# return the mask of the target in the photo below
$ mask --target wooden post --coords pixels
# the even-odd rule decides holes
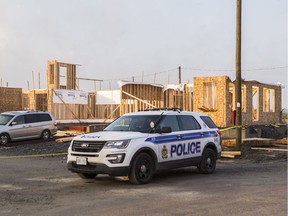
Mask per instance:
[[[40,72],[38,72],[38,89],[40,89]]]
[[[181,84],[181,66],[179,66],[178,69],[178,83]]]
[[[35,89],[34,82],[34,71],[32,71],[32,89],[34,90]]]
[[[94,79],[93,83],[94,81],[94,90],[96,96],[96,81]]]
[[[236,129],[236,146],[239,151],[241,149],[242,139],[242,107],[241,82],[241,31],[241,0],[237,0],[237,2],[236,7],[237,5],[236,14],[236,84],[235,88],[236,92],[236,124],[237,128]]]

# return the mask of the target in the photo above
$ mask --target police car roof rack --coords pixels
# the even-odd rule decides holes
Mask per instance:
[[[144,111],[175,111],[180,112],[183,110],[181,108],[175,107],[163,107],[159,108],[145,108]]]

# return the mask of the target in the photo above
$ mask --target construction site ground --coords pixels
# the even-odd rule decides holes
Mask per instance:
[[[275,215],[282,216],[287,215],[287,151],[251,150],[233,158],[225,157],[218,160],[216,171],[211,175],[200,175],[195,167],[190,167],[162,172],[155,174],[152,182],[146,185],[131,185],[126,176],[117,178],[101,175],[92,180],[82,180],[75,174],[68,171],[66,167],[66,153],[70,141],[58,142],[54,140],[44,142],[37,140],[12,143],[8,146],[0,146],[0,171],[1,175],[0,188],[0,216],[17,215],[37,215],[41,216],[52,215],[88,216],[93,215],[118,215],[212,215]],[[286,149],[287,143],[283,140],[284,144],[276,144],[267,148]],[[237,152],[230,146],[224,147],[224,151]]]

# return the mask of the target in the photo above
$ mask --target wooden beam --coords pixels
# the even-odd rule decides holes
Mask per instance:
[[[139,98],[134,96],[135,95],[132,95],[127,92],[123,90],[122,89],[122,93],[123,93],[131,97],[144,103],[154,108],[157,108],[157,106],[154,106],[154,105],[147,102]]]

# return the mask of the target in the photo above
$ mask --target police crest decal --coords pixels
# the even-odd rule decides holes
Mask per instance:
[[[168,150],[166,146],[164,145],[162,149],[162,157],[163,159],[167,159],[168,157]]]

